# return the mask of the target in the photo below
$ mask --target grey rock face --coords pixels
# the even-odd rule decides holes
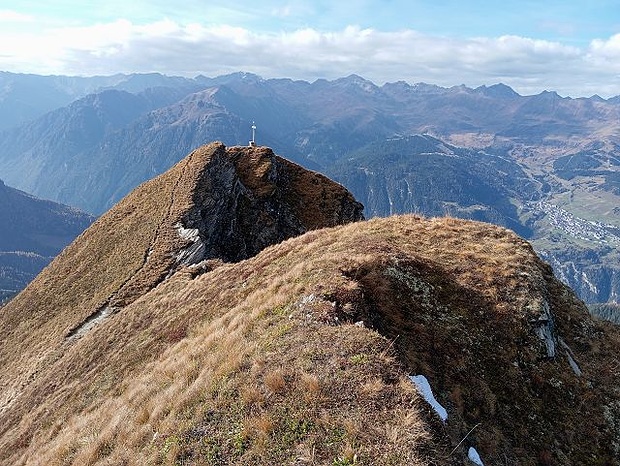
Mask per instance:
[[[601,257],[610,256],[606,264],[601,264],[598,256],[586,257],[579,251],[572,251],[567,248],[565,251],[541,251],[541,257],[551,264],[557,277],[576,291],[580,298],[589,303],[620,302],[620,266],[614,266],[613,255],[601,253]]]
[[[345,188],[322,175],[308,170],[275,155],[268,147],[234,147],[226,149],[222,144],[213,154],[203,170],[193,195],[194,206],[186,212],[178,227],[179,234],[189,243],[176,255],[178,262],[188,265],[211,259],[220,259],[226,262],[236,262],[253,256],[266,247],[275,244],[313,229],[334,226],[363,219],[363,207]]]

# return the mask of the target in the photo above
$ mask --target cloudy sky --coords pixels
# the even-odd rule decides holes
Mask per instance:
[[[616,0],[468,0],[315,0],[215,1],[201,0],[117,0],[95,1],[73,0],[0,0],[0,70],[35,74],[100,75],[136,72],[159,72],[170,75],[194,76],[200,74],[212,76],[238,71],[254,72],[265,78],[287,77],[312,81],[318,78],[332,79],[356,73],[379,84],[401,80],[411,83],[424,82],[446,86],[465,84],[472,87],[500,82],[506,83],[523,95],[552,89],[565,96],[620,96],[620,3]]]

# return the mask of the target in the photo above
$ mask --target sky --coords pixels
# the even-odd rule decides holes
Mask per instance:
[[[588,97],[596,94],[605,98],[620,95],[620,1],[616,0],[492,0],[350,0],[346,1],[320,0],[261,1],[135,0],[86,1],[82,0],[0,0],[0,70],[21,73],[91,76],[139,72],[159,72],[163,74],[192,77],[200,74],[211,77],[239,71],[256,73],[264,78],[331,79],[357,74],[380,85],[386,82],[405,81],[411,84],[422,82],[448,87],[463,84],[472,87],[503,82],[523,95],[536,94],[546,90],[558,92],[561,96]]]

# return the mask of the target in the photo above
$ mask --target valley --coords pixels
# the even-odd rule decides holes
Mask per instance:
[[[85,229],[92,223],[95,217],[68,206],[39,199],[6,185],[0,179],[0,305],[18,293],[57,255]]]

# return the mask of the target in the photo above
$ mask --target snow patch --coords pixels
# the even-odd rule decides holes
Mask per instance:
[[[575,374],[579,377],[582,375],[582,372],[578,365],[574,359],[572,351],[570,348],[563,339],[559,338],[559,342],[561,345],[566,351],[568,361],[571,368]]]
[[[181,223],[177,223],[175,226],[180,237],[189,242],[189,245],[181,249],[177,254],[176,258],[177,262],[188,266],[194,264],[201,262],[205,258],[206,248],[204,242],[200,236],[200,231],[196,228],[185,228]]]
[[[407,187],[407,194],[408,196],[412,196],[412,192],[408,181],[409,180],[405,179],[403,180]]]
[[[579,367],[573,358],[570,353],[567,353],[567,357],[570,365],[573,371],[577,376],[581,376],[583,374],[582,373]]]
[[[595,284],[593,283],[589,280],[585,271],[582,271],[581,274],[582,281],[586,284],[591,292],[595,294],[598,294],[598,290]]]
[[[447,412],[445,408],[436,400],[434,396],[430,385],[428,381],[424,375],[410,375],[409,378],[424,398],[426,402],[430,405],[444,422],[447,420]]]
[[[477,451],[474,447],[470,447],[468,451],[468,459],[473,463],[479,466],[484,466],[484,464],[481,459]]]
[[[197,241],[199,238],[199,230],[196,228],[184,228],[181,223],[177,223],[175,226],[177,230],[180,237],[186,240],[193,242]]]
[[[386,191],[390,208],[389,213],[389,215],[393,215],[394,211],[393,206],[393,201],[389,190],[386,187]]]
[[[68,334],[65,339],[68,342],[72,342],[80,338],[90,331],[93,328],[118,310],[119,309],[108,305],[104,305],[99,309],[88,317],[78,326],[72,329]]]

